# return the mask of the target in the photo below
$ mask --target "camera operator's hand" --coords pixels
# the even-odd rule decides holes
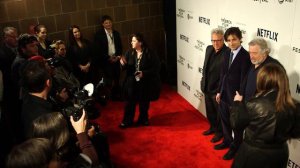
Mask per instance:
[[[71,123],[73,127],[77,134],[79,134],[83,132],[85,132],[87,123],[86,114],[85,110],[83,108],[83,113],[81,117],[78,121],[74,121],[73,117],[71,114],[70,119]]]
[[[92,125],[88,130],[87,132],[88,136],[92,138],[96,133],[95,129],[96,128]]]

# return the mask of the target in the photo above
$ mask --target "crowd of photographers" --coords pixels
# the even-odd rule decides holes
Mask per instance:
[[[3,43],[0,50],[1,86],[3,92],[1,100],[1,131],[4,136],[1,140],[1,162],[0,167],[4,167],[7,161],[7,167],[52,167],[112,167],[109,154],[109,146],[105,135],[97,124],[90,122],[99,116],[99,109],[94,106],[96,102],[104,103],[110,97],[116,100],[120,100],[121,96],[119,84],[119,73],[114,72],[120,67],[118,52],[122,53],[121,43],[113,45],[113,50],[108,52],[111,56],[103,55],[103,49],[99,49],[99,37],[94,44],[83,38],[79,26],[71,26],[69,30],[69,42],[67,46],[63,40],[50,41],[47,37],[47,30],[45,25],[34,25],[34,34],[22,34],[18,37],[18,30],[12,27],[6,27],[3,31]],[[111,40],[120,41],[120,35],[115,33]],[[111,21],[110,16],[104,16],[102,23],[107,20]],[[103,81],[107,81],[106,86]]]

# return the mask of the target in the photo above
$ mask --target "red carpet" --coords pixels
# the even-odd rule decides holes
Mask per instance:
[[[119,123],[121,122],[123,114],[123,102],[109,102],[106,106],[102,108],[102,113],[98,121],[101,126],[103,131],[107,134],[110,145],[111,154],[111,158],[116,168],[175,168],[179,167],[190,168],[229,168],[232,162],[222,160],[222,156],[225,154],[226,150],[217,151],[212,148],[214,144],[210,142],[211,136],[203,136],[201,133],[208,128],[208,122],[200,113],[178,94],[167,86],[164,86],[159,100],[151,103],[149,112],[150,118],[150,126],[144,127],[138,127],[123,129],[118,128]],[[136,118],[139,112],[136,111]]]

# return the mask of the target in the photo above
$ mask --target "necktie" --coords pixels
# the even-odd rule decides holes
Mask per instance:
[[[230,68],[233,58],[234,53],[232,52],[231,51],[229,60],[229,64],[228,68]]]
[[[111,33],[109,33],[109,36],[112,42],[114,41],[113,34]]]

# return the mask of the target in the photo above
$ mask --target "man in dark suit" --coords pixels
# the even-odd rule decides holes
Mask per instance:
[[[17,29],[13,27],[5,27],[3,30],[3,42],[0,46],[0,70],[2,71],[3,89],[3,98],[1,102],[2,113],[0,113],[0,128],[3,135],[6,135],[5,138],[1,138],[0,143],[5,145],[0,146],[1,150],[0,159],[0,167],[4,167],[2,160],[5,156],[15,144],[17,144],[21,141],[19,135],[18,137],[18,132],[20,132],[20,126],[17,124],[18,122],[17,118],[20,118],[18,114],[20,109],[16,108],[15,102],[16,98],[12,96],[14,89],[12,86],[13,82],[11,79],[11,66],[17,54],[18,36]]]
[[[14,93],[13,82],[11,78],[11,67],[13,62],[17,55],[18,37],[17,29],[13,27],[5,27],[3,30],[3,43],[1,43],[0,48],[0,70],[2,71],[3,77],[3,87],[5,88],[3,91],[3,116],[4,124],[9,128],[15,133],[19,132],[18,131],[15,124],[13,124],[19,112],[17,108],[15,108],[15,97],[12,96],[13,91]]]
[[[206,50],[205,59],[203,67],[203,72],[201,82],[201,89],[205,96],[206,115],[210,125],[209,129],[203,132],[203,135],[209,135],[214,133],[215,135],[210,141],[214,143],[220,141],[223,135],[221,122],[220,117],[218,113],[218,105],[215,99],[220,80],[220,73],[223,61],[225,51],[229,48],[224,44],[224,30],[217,28],[212,30],[211,35],[211,39],[212,45],[207,46]]]
[[[238,27],[232,27],[227,29],[224,36],[230,50],[226,51],[222,68],[221,72],[220,83],[217,95],[216,96],[216,101],[219,103],[221,120],[223,128],[223,134],[224,138],[222,143],[219,144],[214,147],[217,150],[224,149],[230,147],[230,148],[223,158],[225,160],[229,160],[233,158],[239,146],[242,141],[242,131],[238,130],[233,130],[234,134],[234,140],[232,134],[232,130],[229,117],[230,111],[230,107],[233,103],[233,101],[236,91],[240,91],[242,83],[246,75],[251,64],[249,53],[241,46],[242,33]]]
[[[28,60],[25,64],[21,76],[21,82],[23,91],[26,90],[23,96],[22,112],[21,113],[22,122],[25,138],[30,137],[30,133],[33,121],[40,116],[52,112],[52,107],[51,103],[47,101],[48,96],[51,86],[51,76],[49,70],[41,56],[38,56],[39,60],[35,60],[31,58],[33,60]]]
[[[96,32],[95,37],[95,56],[94,63],[95,67],[98,67],[97,71],[99,72],[99,67],[103,67],[105,76],[111,86],[111,95],[112,99],[119,99],[120,97],[120,88],[119,84],[120,72],[120,63],[119,61],[122,54],[122,47],[121,38],[119,32],[113,29],[112,24],[112,19],[109,15],[104,15],[102,18],[101,25],[102,23],[102,28]],[[99,76],[98,73],[97,76]]]
[[[269,63],[274,63],[279,65],[283,67],[278,60],[275,59],[270,56],[269,57],[270,49],[265,39],[259,38],[255,38],[248,43],[249,47],[249,52],[252,65],[250,67],[246,77],[243,82],[242,89],[240,93],[238,92],[236,93],[235,100],[243,101],[247,101],[254,96],[255,96],[256,90],[256,81],[258,70],[265,65]]]

